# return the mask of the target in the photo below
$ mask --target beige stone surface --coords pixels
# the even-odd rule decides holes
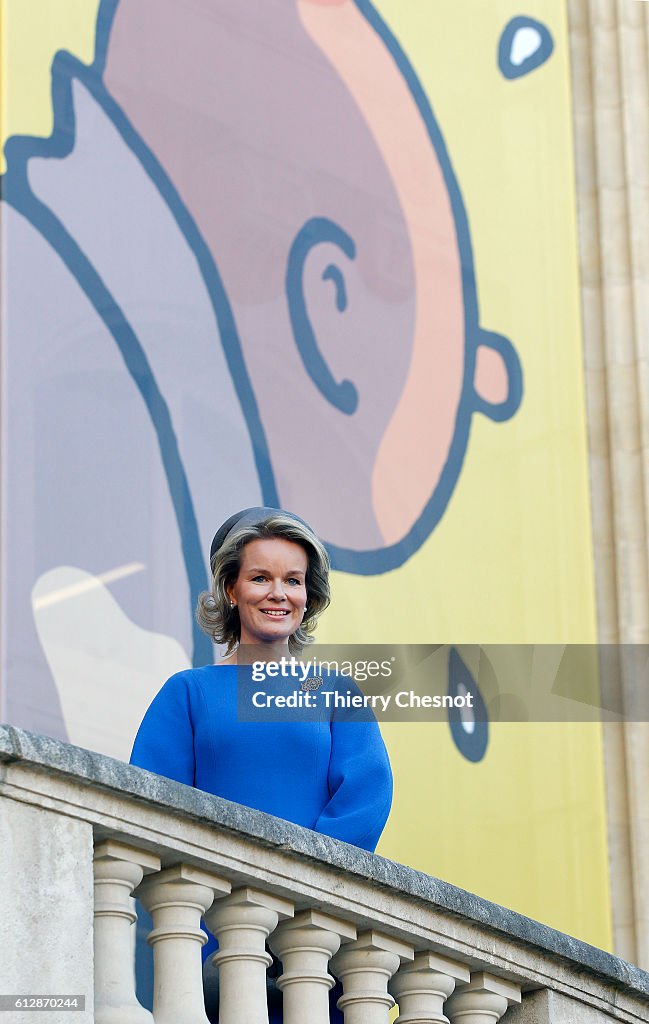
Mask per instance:
[[[0,993],[15,995],[57,995],[72,994],[85,996],[86,1011],[71,1013],[62,1010],[3,1012],[0,1016],[4,1024],[71,1024],[91,1024],[93,1018],[93,910],[92,829],[88,822],[13,800],[0,799],[0,989]]]
[[[2,847],[3,909],[7,908],[3,947],[13,950],[0,964],[4,982],[21,982],[25,965],[46,963],[50,972],[69,962],[71,975],[92,985],[92,832],[96,839],[100,864],[127,850],[127,863],[154,869],[159,859],[162,871],[151,870],[141,888],[154,915],[153,950],[169,947],[168,964],[157,957],[153,987],[160,989],[156,1020],[178,1023],[191,1005],[191,1024],[201,1019],[199,919],[215,896],[207,918],[220,934],[237,982],[229,1019],[239,1024],[239,991],[253,994],[252,975],[262,978],[268,958],[263,945],[280,923],[296,915],[296,984],[329,983],[324,966],[329,938],[344,939],[329,969],[345,974],[346,993],[355,1003],[356,1024],[370,1024],[366,1004],[373,1000],[375,1024],[386,1022],[392,999],[387,989],[388,979],[417,957],[419,968],[460,982],[464,995],[451,1014],[499,1012],[520,990],[547,989],[589,1010],[586,1021],[610,1020],[631,1023],[649,1020],[649,975],[605,953],[430,876],[276,818],[58,741],[0,726],[0,805],[3,834],[16,834],[15,848]],[[133,880],[122,872],[113,881],[126,890],[118,899],[100,894],[99,911],[131,915],[127,890]],[[307,929],[328,932],[312,963]],[[355,991],[353,970],[362,969],[364,990]],[[260,983],[255,1014],[263,1013],[263,993]],[[437,979],[427,978],[427,1001],[435,988]],[[171,1006],[182,987],[181,1004]],[[408,984],[409,999],[418,998]]]
[[[649,376],[646,369],[649,346],[649,14],[647,4],[629,0],[568,0],[573,102],[585,368],[590,456],[590,472],[599,640],[605,643],[649,643]],[[649,729],[638,728],[632,720],[623,726],[606,724],[604,730],[615,951],[644,967],[649,967],[649,828],[646,811]],[[622,674],[619,693],[630,706],[636,682]]]
[[[510,1007],[504,1019],[504,1024],[605,1024],[611,1019],[608,1014],[585,1004],[576,999],[572,999],[548,990],[541,990],[525,994],[520,1005]],[[638,1017],[638,1021],[644,1021],[645,1017]]]

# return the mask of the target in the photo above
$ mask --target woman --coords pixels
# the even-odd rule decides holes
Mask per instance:
[[[226,657],[215,665],[183,671],[171,677],[155,697],[139,728],[130,763],[373,851],[386,822],[391,803],[392,780],[387,753],[376,721],[303,720],[288,715],[281,721],[243,721],[238,718],[238,659],[250,645],[256,660],[276,661],[299,652],[311,641],[317,619],[329,604],[328,559],[325,549],[308,525],[292,514],[268,508],[252,508],[236,513],[217,530],[211,548],[212,589],[199,597],[196,620],[215,642],[226,645]],[[211,942],[204,950],[205,955],[215,948]]]

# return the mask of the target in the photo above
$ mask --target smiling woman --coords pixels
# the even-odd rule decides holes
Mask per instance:
[[[312,639],[317,619],[329,603],[328,560],[326,550],[308,525],[294,515],[269,508],[251,508],[230,517],[217,532],[211,547],[212,588],[199,597],[196,620],[214,641],[225,646],[225,656],[214,665],[183,671],[171,677],[153,700],[138,731],[131,758],[133,764],[178,781],[258,809],[373,852],[389,815],[392,793],[392,778],[388,756],[376,721],[337,720],[334,712],[312,721],[297,719],[289,712],[278,721],[241,721],[237,715],[239,674],[249,672],[250,651],[245,645],[253,645],[256,660],[277,660],[300,652]],[[216,948],[212,939],[204,948],[204,959]],[[280,1007],[269,1019],[281,1021]],[[342,1020],[333,1007],[331,1021]]]
[[[262,643],[269,657],[287,646],[291,654],[297,653],[312,640],[317,619],[329,604],[329,560],[324,547],[307,524],[294,515],[267,508],[251,508],[238,513],[225,522],[213,539],[210,555],[213,580],[212,591],[200,595],[196,620],[214,641],[226,645],[226,654],[230,656],[237,646]]]
[[[278,538],[250,541],[243,550],[240,571],[237,579],[228,589],[231,607],[238,610],[240,621],[240,644],[283,644],[299,627],[306,613],[306,583],[307,559],[306,552],[296,543]]]

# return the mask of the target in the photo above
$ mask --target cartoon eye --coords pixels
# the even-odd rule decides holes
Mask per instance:
[[[509,21],[502,33],[498,48],[498,65],[504,77],[511,80],[527,74],[547,61],[552,54],[554,47],[554,41],[548,28],[542,23],[530,17],[518,16]]]
[[[482,760],[486,752],[489,738],[489,721],[487,709],[477,683],[466,665],[453,647],[450,652],[448,670],[448,692],[451,697],[472,695],[472,707],[457,708],[452,706],[449,710],[449,725],[453,739],[459,751],[467,760],[476,763]]]

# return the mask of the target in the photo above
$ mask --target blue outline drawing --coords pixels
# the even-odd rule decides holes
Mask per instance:
[[[472,731],[468,730],[463,721],[460,709],[451,706],[448,710],[448,719],[450,731],[456,746],[465,759],[474,763],[480,762],[485,756],[489,740],[489,719],[485,703],[479,688],[470,671],[457,651],[452,647],[449,654],[448,671],[448,694],[453,697],[458,696],[460,686],[473,697],[473,712]]]
[[[339,268],[333,264],[329,264],[322,273],[322,280],[332,280],[336,290],[336,307],[339,312],[344,312],[347,307],[347,298],[344,277]]]
[[[336,244],[351,261],[356,257],[355,241],[338,225],[325,217],[316,217],[308,220],[296,235],[289,252],[285,284],[287,301],[294,339],[306,371],[322,395],[336,408],[349,415],[354,413],[358,404],[358,391],[351,380],[336,382],[319,348],[312,328],[305,301],[303,285],[304,266],[311,250],[321,244],[326,243]],[[336,302],[338,311],[343,312],[347,305],[343,277],[339,268],[331,263],[322,274],[323,279],[332,278],[336,286]]]
[[[332,566],[336,569],[362,575],[372,575],[389,571],[401,565],[414,554],[435,528],[444,514],[462,468],[467,447],[473,412],[480,412],[498,423],[511,418],[520,406],[523,393],[523,378],[521,364],[515,349],[508,339],[483,330],[480,326],[472,248],[467,216],[459,186],[449,158],[445,143],[428,99],[413,67],[398,41],[369,0],[354,0],[357,7],[385,45],[405,81],[418,109],[439,162],[452,207],[462,270],[462,282],[465,317],[465,370],[452,443],[436,487],[417,520],[401,540],[391,546],[364,551],[328,545]],[[488,403],[477,394],[473,383],[475,374],[477,350],[481,344],[496,349],[502,355],[509,377],[509,393],[501,403]]]
[[[521,77],[529,73],[546,62],[552,54],[554,49],[554,43],[552,35],[546,25],[530,17],[521,15],[515,17],[508,22],[501,35],[498,46],[498,67],[505,78],[511,80]],[[520,64],[514,64],[511,60],[512,45],[517,32],[524,28],[530,28],[539,34],[540,40],[538,48]]]
[[[206,564],[201,550],[194,508],[169,411],[137,337],[110,292],[86,256],[55,215],[33,194],[28,182],[27,163],[31,157],[64,158],[72,151],[75,139],[75,121],[71,85],[75,78],[84,84],[143,167],[166,202],[195,257],[209,293],[230,374],[248,426],[264,504],[274,507],[279,505],[266,439],[244,360],[232,310],[214,260],[193,219],[157,159],[105,88],[103,81],[109,36],[119,0],[102,0],[98,10],[94,61],[89,67],[66,51],[58,51],[52,63],[52,98],[54,126],[50,137],[12,136],[5,145],[7,169],[1,180],[2,198],[29,221],[54,248],[78,282],[116,342],[128,371],[141,395],[154,428],[176,518],[189,587],[193,645],[192,664],[203,665],[212,661],[212,643],[193,620],[197,596],[207,585]]]
[[[268,444],[242,350],[234,315],[216,263],[196,224],[160,163],[108,92],[103,81],[109,37],[119,0],[102,0],[98,10],[94,61],[88,67],[64,50],[57,53],[52,66],[53,131],[49,139],[15,135],[6,143],[7,170],[1,181],[3,198],[34,225],[58,252],[114,338],[153,423],[176,516],[193,609],[197,593],[206,586],[206,564],[201,552],[195,514],[169,411],[137,337],[88,258],[52,212],[34,196],[28,183],[27,162],[32,157],[65,158],[74,146],[75,122],[71,96],[73,78],[84,84],[139,161],[168,206],[195,257],[209,295],[231,377],[248,428],[264,505],[280,507]],[[416,522],[401,540],[389,546],[363,551],[327,544],[333,568],[354,574],[371,575],[391,571],[412,556],[435,528],[444,513],[457,482],[466,453],[473,413],[478,412],[499,423],[515,415],[523,395],[521,363],[510,340],[480,328],[473,256],[467,217],[460,189],[432,108],[410,61],[370,0],[354,0],[357,8],[385,45],[414,99],[440,164],[452,207],[461,265],[465,323],[464,375],[452,443],[437,485]],[[342,228],[323,217],[315,217],[306,223],[293,244],[287,269],[287,292],[295,337],[306,368],[326,398],[347,414],[352,416],[359,397],[353,381],[336,382],[320,352],[309,322],[300,284],[305,255],[315,238],[335,243],[350,260],[355,256],[355,243]],[[509,391],[502,403],[488,403],[475,392],[474,381],[477,351],[481,344],[499,351],[509,376]],[[192,663],[203,664],[211,659],[211,642],[194,626]],[[337,309],[343,313],[346,303],[343,277],[332,263],[322,276],[335,281]]]

